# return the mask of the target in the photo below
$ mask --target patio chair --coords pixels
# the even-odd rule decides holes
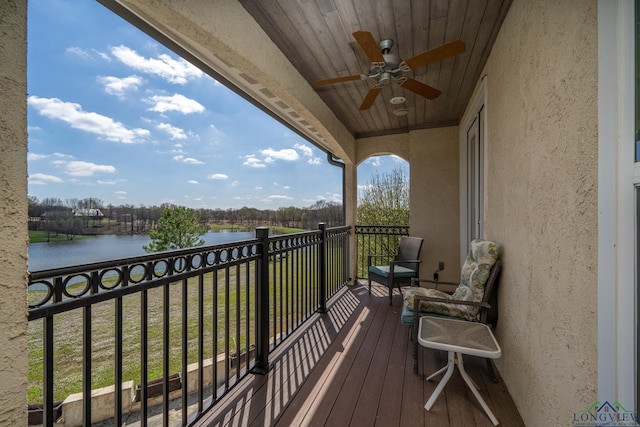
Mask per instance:
[[[371,282],[374,281],[387,286],[389,290],[389,304],[392,305],[393,288],[395,284],[402,295],[400,284],[411,285],[411,278],[419,278],[420,253],[424,238],[403,236],[400,241],[398,252],[392,261],[387,265],[372,265],[373,258],[388,258],[388,255],[369,255],[368,260],[368,279],[369,293],[371,293]]]
[[[489,241],[477,239],[471,242],[470,250],[462,269],[461,279],[460,283],[437,281],[416,278],[412,279],[410,288],[405,289],[403,296],[403,308],[401,316],[401,323],[410,326],[411,339],[414,347],[413,351],[414,373],[418,373],[418,366],[417,359],[419,346],[417,336],[419,318],[423,316],[437,316],[452,317],[474,322],[480,322],[495,328],[498,319],[497,302],[497,279],[503,263],[499,258],[501,248],[499,244]],[[438,285],[458,285],[452,295],[438,289]],[[487,365],[490,377],[493,382],[497,382],[491,361],[487,358]],[[433,288],[420,287],[420,283],[432,283]]]

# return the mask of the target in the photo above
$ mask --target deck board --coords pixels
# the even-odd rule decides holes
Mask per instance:
[[[424,404],[435,388],[440,378],[425,382],[424,373],[434,372],[446,364],[446,352],[423,349],[419,352],[419,375],[413,373],[412,346],[407,327],[399,323],[401,298],[396,292],[392,306],[388,304],[387,288],[374,284],[371,295],[366,287],[359,284],[348,288],[330,301],[329,313],[315,315],[305,326],[269,356],[274,366],[267,376],[249,376],[198,421],[198,426],[384,426],[492,426],[491,422],[456,371],[430,411],[424,410]],[[466,356],[464,360],[467,371],[480,388],[480,392],[502,425],[525,426],[503,382],[492,383],[488,377],[484,359]]]

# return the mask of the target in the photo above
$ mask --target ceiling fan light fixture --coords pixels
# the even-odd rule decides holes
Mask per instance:
[[[385,86],[389,84],[391,81],[392,77],[390,72],[382,72],[379,79],[379,83],[381,86]]]
[[[396,116],[404,116],[408,114],[408,111],[404,108],[397,108],[399,109],[394,109],[392,113]]]
[[[401,104],[405,102],[406,100],[406,98],[402,96],[396,96],[392,98],[391,98],[389,102],[394,105]]]

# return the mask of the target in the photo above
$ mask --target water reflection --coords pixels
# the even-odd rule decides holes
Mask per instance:
[[[34,243],[29,245],[29,258],[28,263],[30,271],[34,271],[71,266],[136,256],[146,255],[142,245],[148,245],[151,241],[148,235],[104,235],[88,238],[76,239],[70,241],[43,243]],[[237,232],[223,231],[221,232],[209,232],[202,237],[206,245],[211,245],[251,239],[255,237],[255,232]]]

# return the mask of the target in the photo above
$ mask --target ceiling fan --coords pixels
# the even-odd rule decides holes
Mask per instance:
[[[349,81],[374,79],[376,82],[366,95],[359,109],[366,110],[370,108],[383,87],[389,85],[392,80],[404,88],[428,99],[434,99],[440,95],[440,91],[414,79],[403,76],[402,73],[465,52],[465,44],[460,39],[424,52],[404,61],[400,61],[398,55],[390,51],[394,42],[390,39],[385,39],[377,43],[370,32],[366,31],[353,32],[353,36],[361,47],[371,62],[368,74],[345,76],[313,82],[315,86],[319,86]]]

